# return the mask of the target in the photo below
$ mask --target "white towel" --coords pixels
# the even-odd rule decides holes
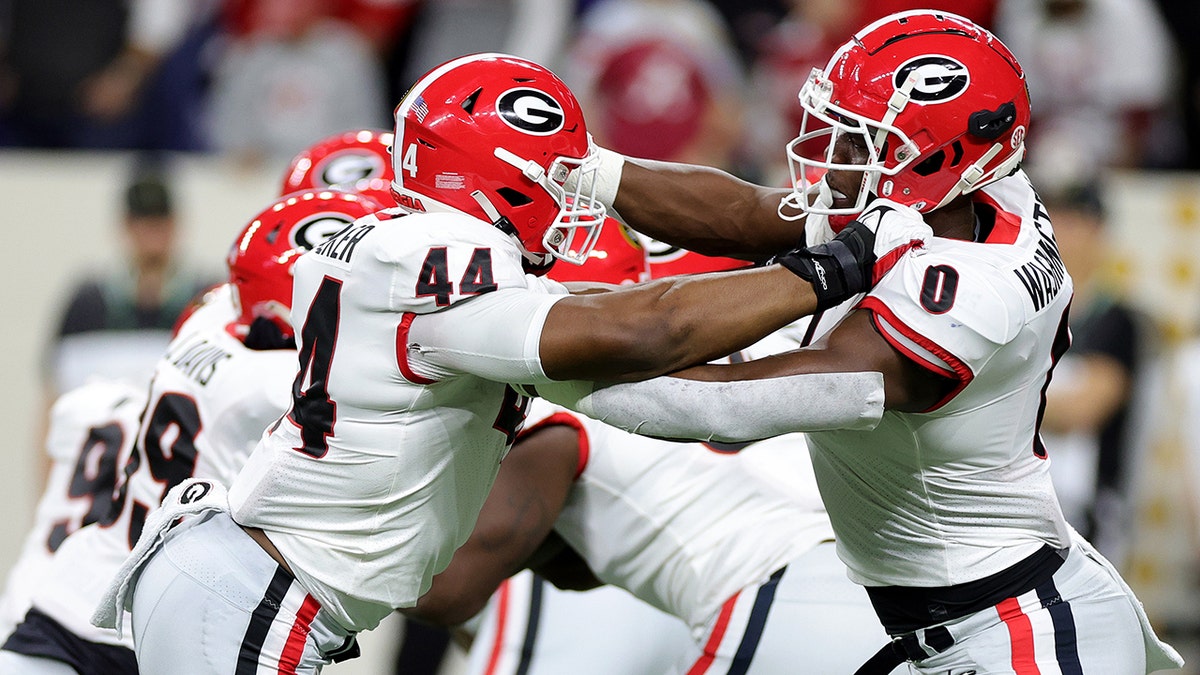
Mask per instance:
[[[152,513],[147,520],[137,543],[110,583],[103,598],[90,619],[97,627],[115,629],[121,637],[123,616],[130,600],[130,592],[142,567],[160,547],[166,534],[180,518],[216,511],[229,512],[227,492],[224,486],[213,481],[192,478],[184,481],[168,492],[161,506]]]

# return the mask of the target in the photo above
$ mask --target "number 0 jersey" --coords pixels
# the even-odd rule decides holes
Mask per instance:
[[[1070,342],[1065,322],[1073,288],[1057,249],[1050,221],[1023,173],[984,188],[975,198],[977,211],[994,221],[982,242],[933,238],[922,255],[904,256],[859,305],[872,311],[877,331],[897,349],[925,367],[953,379],[958,384],[947,398],[921,414],[886,411],[876,430],[810,433],[814,469],[837,535],[839,552],[855,581],[869,586],[890,585],[941,587],[972,581],[1003,570],[1048,544],[1058,548],[1070,545],[1067,530],[1050,478],[1047,455],[1037,434],[1049,373]]]
[[[149,513],[159,506],[168,489],[194,475],[229,484],[267,427],[286,410],[288,387],[295,368],[296,354],[294,350],[250,350],[224,330],[236,316],[228,287],[221,287],[183,325],[156,366],[132,459],[124,467],[125,480],[114,494],[111,511],[100,524],[84,528],[68,537],[51,562],[51,575],[72,583],[45,583],[34,595],[33,604],[78,636],[96,642],[133,646],[128,631],[120,640],[114,631],[94,627],[90,620],[108,584],[136,542]]]
[[[446,213],[406,215],[385,211],[363,219],[303,256],[296,263],[292,314],[298,337],[300,364],[290,411],[257,448],[229,492],[233,516],[239,524],[262,528],[312,595],[349,630],[369,630],[394,609],[414,604],[470,533],[504,455],[524,419],[526,400],[504,383],[545,382],[538,354],[541,327],[551,305],[566,293],[559,284],[524,275],[516,242],[490,224],[464,215]]]

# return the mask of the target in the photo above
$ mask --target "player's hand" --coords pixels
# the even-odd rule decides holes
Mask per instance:
[[[827,243],[793,250],[774,260],[810,283],[816,293],[819,309],[826,309],[871,289],[909,250],[922,247],[934,235],[917,210],[881,198],[873,202],[862,214]]]

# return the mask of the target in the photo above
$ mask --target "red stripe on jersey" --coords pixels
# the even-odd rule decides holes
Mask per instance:
[[[717,651],[723,639],[740,593],[730,596],[723,606],[701,656],[689,670],[687,675],[700,675],[706,672],[715,659]]]
[[[1020,218],[1015,214],[1003,210],[992,197],[982,192],[976,192],[973,200],[991,207],[995,212],[995,219],[993,227],[984,242],[988,244],[1014,244],[1020,232],[1021,226]]]
[[[898,246],[887,253],[876,261],[872,271],[872,285],[877,284],[899,261],[904,254],[915,248],[924,248],[924,242],[918,239],[914,239],[906,244]]]
[[[310,631],[311,623],[320,607],[319,603],[311,596],[306,594],[286,641],[279,660],[278,675],[295,675],[297,669],[303,654],[306,639]]]
[[[503,648],[503,641],[506,624],[508,620],[508,611],[510,588],[510,581],[506,579],[500,584],[497,594],[496,627],[494,641],[485,672],[485,675],[495,675]]]
[[[396,333],[396,353],[397,363],[403,377],[408,381],[415,384],[424,385],[432,384],[437,381],[418,375],[412,369],[407,357],[408,338],[412,321],[416,318],[416,313],[404,313]]]
[[[576,471],[572,480],[577,480],[586,469],[590,455],[590,448],[588,436],[585,428],[580,420],[572,414],[565,412],[556,412],[539,421],[530,427],[524,428],[517,438],[524,437],[538,430],[549,426],[558,425],[571,427],[576,431],[578,439],[577,443],[579,456]]]
[[[1036,663],[1032,626],[1029,617],[1021,610],[1019,601],[1015,598],[1009,598],[996,605],[1000,618],[1005,624],[1008,629],[1012,650],[1012,666],[1016,675],[1041,675]]]
[[[875,296],[867,296],[859,305],[873,312],[872,318],[878,332],[897,350],[919,365],[937,374],[946,375],[945,365],[951,368],[959,384],[941,400],[923,412],[930,412],[938,409],[950,401],[973,380],[974,374],[967,365],[947,350],[902,322],[888,306]],[[881,320],[912,341],[941,359],[941,363],[932,362],[924,356],[915,352],[899,341],[880,325]]]

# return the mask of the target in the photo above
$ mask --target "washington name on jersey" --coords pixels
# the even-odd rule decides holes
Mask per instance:
[[[869,309],[879,333],[907,357],[954,382],[951,393],[928,410],[915,414],[888,410],[876,429],[869,431],[829,431],[809,434],[815,471],[837,535],[839,552],[855,581],[864,585],[951,586],[1004,570],[1048,544],[1058,549],[1068,545],[1067,529],[1051,483],[1046,452],[1038,434],[1044,389],[1055,363],[1070,343],[1066,320],[1073,287],[1055,245],[1051,223],[1023,172],[988,186],[974,196],[976,211],[982,214],[979,242],[934,237],[921,254],[905,256],[856,307]]]

